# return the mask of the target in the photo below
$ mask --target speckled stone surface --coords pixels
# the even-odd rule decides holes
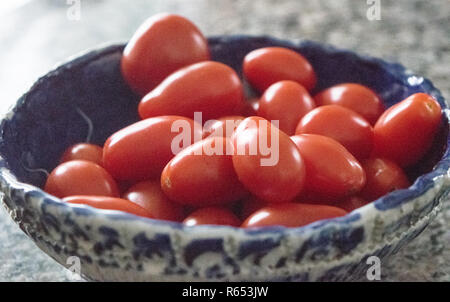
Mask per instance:
[[[337,46],[399,62],[413,70],[430,78],[441,91],[446,99],[450,100],[450,5],[448,0],[418,1],[393,1],[381,0],[381,21],[369,21],[366,17],[368,6],[365,1],[335,1],[331,0],[315,1],[291,0],[282,1],[264,0],[253,1],[247,0],[194,0],[186,1],[180,0],[130,1],[91,1],[81,0],[80,20],[74,21],[67,17],[69,7],[65,1],[40,0],[31,2],[20,8],[1,17],[0,41],[3,46],[0,50],[0,112],[4,112],[33,81],[36,77],[43,74],[58,62],[80,51],[111,41],[125,41],[148,15],[164,11],[179,13],[193,20],[207,35],[244,33],[259,35],[263,34],[292,39],[305,38],[333,44]],[[446,202],[442,211],[435,221],[419,237],[382,265],[382,281],[450,281],[450,202]],[[71,280],[63,268],[38,249],[12,221],[4,210],[0,210],[0,281],[67,281]]]

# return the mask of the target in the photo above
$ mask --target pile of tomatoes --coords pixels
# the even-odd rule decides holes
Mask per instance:
[[[403,170],[418,162],[429,149],[441,121],[441,107],[431,96],[423,93],[414,94],[386,110],[380,97],[368,87],[354,83],[344,83],[330,87],[312,97],[310,93],[316,84],[317,78],[312,65],[301,54],[279,46],[257,49],[247,54],[243,61],[243,72],[246,80],[261,96],[256,99],[246,99],[241,79],[231,67],[211,60],[207,41],[195,25],[179,15],[160,14],[148,19],[137,31],[124,49],[121,64],[122,76],[134,92],[143,96],[137,109],[142,120],[112,134],[102,147],[87,143],[80,143],[68,148],[61,158],[61,163],[49,174],[44,190],[70,203],[86,204],[96,208],[122,211],[150,218],[182,222],[187,225],[215,224],[248,227],[276,225],[297,227],[322,219],[341,216],[394,190],[408,187],[411,182]],[[195,118],[200,112],[202,120]]]

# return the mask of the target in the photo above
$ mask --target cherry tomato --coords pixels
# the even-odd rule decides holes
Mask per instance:
[[[170,200],[162,191],[160,185],[160,181],[143,181],[132,186],[122,197],[146,209],[157,219],[176,221],[181,221],[183,214],[183,208]]]
[[[106,170],[100,166],[92,162],[83,160],[72,160],[58,165],[50,174],[47,179],[44,190],[48,193],[60,198],[61,198],[73,195],[94,195],[114,197],[118,197],[119,193],[116,182]]]
[[[333,206],[309,204],[289,203],[279,204],[263,208],[255,212],[246,219],[241,226],[245,228],[256,227],[273,226],[298,227],[306,225],[319,220],[333,218],[343,216],[348,213],[344,210]]]
[[[382,101],[378,95],[368,87],[355,83],[343,83],[331,87],[321,92],[314,96],[314,100],[318,106],[329,105],[339,105],[352,110],[364,117],[373,126],[385,109]]]
[[[243,64],[243,72],[248,80],[258,91],[263,92],[271,85],[282,80],[291,80],[297,82],[305,87],[309,92],[313,89],[317,81],[315,73],[311,64],[300,54],[287,48],[275,47],[268,47],[255,50],[246,55]]]
[[[384,112],[375,125],[374,130],[374,156],[391,159],[403,167],[412,165],[422,158],[428,150],[431,145],[440,123],[441,119],[441,108],[438,102],[429,95],[422,93],[417,93],[407,98],[401,102],[391,107]]]
[[[297,146],[304,161],[306,169],[306,176],[305,190],[306,196],[312,200],[334,200],[355,194],[361,190],[365,184],[366,180],[365,172],[358,161],[342,145],[333,139],[324,136],[311,134],[303,134],[290,137]]]
[[[104,167],[112,174],[115,179],[122,180],[133,180],[137,181],[158,178],[164,167],[176,153],[194,142],[195,138],[201,139],[202,131],[202,126],[187,118],[178,116],[161,116],[140,121],[120,130],[109,137],[105,143],[103,153],[103,159]]]
[[[175,71],[188,65],[210,59],[210,55],[207,41],[196,26],[186,19],[178,15],[166,14],[159,14],[150,18],[143,23],[135,33],[123,51],[123,56],[121,62],[121,68],[123,76],[134,91],[140,95],[144,95],[150,91],[169,75]]]
[[[230,138],[237,127],[240,123],[240,122],[246,118],[242,116],[226,116],[215,120],[211,120],[206,122],[203,128],[203,136],[204,138],[212,136],[226,137]]]
[[[233,147],[230,139],[222,137],[211,137],[198,142],[185,149],[175,156],[167,165],[164,169],[161,176],[161,186],[163,191],[170,199],[183,205],[202,206],[207,206],[223,204],[229,204],[242,198],[247,193],[238,179],[233,167],[232,159]]]
[[[220,225],[239,226],[242,222],[228,209],[220,207],[207,207],[203,208],[197,210],[192,213],[186,218],[184,219],[183,223],[188,226],[203,225]]]
[[[66,162],[72,160],[85,160],[90,161],[102,166],[102,157],[103,151],[102,147],[93,144],[87,143],[78,143],[68,148],[63,154],[61,158],[60,163]]]
[[[193,118],[195,112],[202,112],[203,121],[229,115],[235,115],[239,114],[242,107],[243,97],[243,86],[236,72],[231,68],[219,62],[202,62],[185,67],[179,70],[168,77],[157,87],[146,95],[139,104],[138,109],[141,118],[145,118],[163,115],[179,115]]]
[[[371,158],[362,163],[366,174],[367,182],[360,194],[363,198],[369,201],[372,201],[392,191],[409,187],[410,185],[408,178],[400,166],[391,160],[379,158]]]
[[[330,137],[342,144],[351,153],[359,160],[369,157],[373,147],[373,127],[363,117],[351,110],[337,105],[326,105],[313,110],[304,116],[297,126],[295,134],[317,134]]]
[[[369,202],[362,198],[358,196],[351,196],[338,204],[339,207],[349,212],[351,212],[356,209],[361,207],[369,203]]]
[[[275,203],[280,203],[289,201],[295,197],[302,190],[305,179],[305,167],[301,156],[295,145],[286,134],[275,127],[268,121],[259,117],[247,117],[237,128],[233,136],[233,140],[235,155],[233,155],[233,165],[239,179],[252,194],[268,202]]]
[[[298,83],[291,81],[280,81],[270,86],[264,93],[260,100],[257,115],[262,117],[270,121],[276,120],[279,121],[279,129],[290,135],[294,135],[296,127],[302,117],[314,108],[315,104],[313,100],[306,89]]]
[[[63,201],[73,204],[81,204],[88,205],[95,208],[109,210],[114,210],[121,211],[133,214],[139,216],[150,218],[154,218],[152,214],[147,210],[140,206],[136,204],[124,199],[111,197],[101,196],[94,196],[76,195],[74,196],[70,196],[63,198]]]

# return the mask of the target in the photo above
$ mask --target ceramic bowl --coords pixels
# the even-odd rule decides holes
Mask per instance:
[[[444,116],[439,133],[431,151],[417,167],[409,172],[413,177],[419,176],[411,187],[391,193],[343,217],[321,221],[299,228],[270,227],[250,230],[224,226],[208,226],[186,227],[181,224],[147,219],[115,211],[98,210],[88,206],[67,204],[41,190],[46,176],[35,168],[53,170],[65,148],[86,138],[88,127],[78,110],[83,111],[93,122],[93,142],[102,144],[109,135],[127,125],[138,120],[137,109],[139,98],[132,93],[122,79],[119,68],[123,45],[110,46],[87,53],[62,65],[38,80],[26,94],[21,97],[1,122],[0,151],[0,188],[3,193],[3,203],[12,218],[20,227],[42,250],[64,266],[69,266],[68,257],[77,256],[81,261],[81,275],[90,280],[113,281],[232,281],[247,280],[278,281],[357,280],[364,277],[368,266],[366,259],[372,255],[382,259],[395,252],[423,231],[439,210],[444,199],[448,197],[450,185],[449,169],[450,161],[448,145],[449,113],[447,103],[430,81],[407,70],[402,66],[309,41],[293,42],[264,37],[229,36],[209,38],[213,59],[231,65],[241,76],[241,63],[244,56],[253,49],[269,46],[288,47],[303,54],[314,66],[319,80],[316,91],[341,82],[356,82],[364,84],[376,90],[389,106],[416,92],[426,92],[435,97],[443,108]]]

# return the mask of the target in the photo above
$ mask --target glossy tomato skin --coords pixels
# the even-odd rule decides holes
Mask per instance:
[[[245,117],[256,116],[259,106],[259,98],[253,98],[243,102],[243,107],[241,110],[241,115]]]
[[[161,187],[165,194],[172,200],[182,205],[198,207],[203,206],[221,205],[230,204],[244,197],[247,193],[243,186],[239,181],[233,168],[232,157],[233,147],[230,139],[222,137],[211,137],[198,142],[185,149],[174,157],[167,165],[164,169],[161,176]],[[217,147],[217,152],[211,152]]]
[[[279,129],[289,135],[295,134],[295,130],[297,125],[303,116],[315,108],[315,104],[312,98],[304,87],[296,82],[292,81],[280,81],[270,86],[264,93],[260,100],[257,115],[262,117],[270,121],[275,120],[279,120]]]
[[[373,156],[391,159],[403,167],[412,165],[422,158],[428,150],[431,145],[440,123],[441,119],[441,108],[438,102],[429,95],[424,93],[416,93],[386,110],[379,119],[375,125],[374,130],[374,149]]]
[[[161,189],[159,180],[153,180],[149,181],[142,181],[132,186],[123,194],[122,198],[130,201],[142,207],[152,213],[154,218],[159,219],[173,221],[181,221],[183,217],[183,208],[169,199],[163,192]]]
[[[244,96],[242,84],[236,72],[231,68],[221,63],[212,61],[193,64],[181,69],[167,77],[160,85],[143,97],[138,106],[139,115],[143,119],[156,116],[165,115],[179,115],[194,118],[194,112],[202,112],[202,118],[204,121],[228,115],[238,115],[241,111]]]
[[[112,174],[115,179],[122,180],[131,180],[138,181],[158,178],[165,165],[174,157],[177,150],[172,150],[172,143],[183,148],[193,143],[195,138],[201,139],[202,131],[202,126],[187,118],[178,116],[162,116],[151,118],[137,122],[118,131],[108,138],[104,145],[103,152],[103,159],[104,167]],[[182,135],[184,129],[186,129],[185,133],[190,133],[190,139],[185,142],[181,141],[179,145],[175,144],[176,138]],[[176,125],[183,125],[180,129]]]
[[[91,206],[95,208],[109,210],[114,210],[126,212],[132,214],[139,216],[150,218],[154,218],[152,213],[136,204],[124,199],[112,197],[100,196],[78,195],[70,196],[63,198],[63,201],[73,204],[82,204]]]
[[[340,143],[359,160],[369,157],[373,148],[373,129],[369,122],[365,120],[362,116],[351,110],[341,106],[335,105],[326,105],[314,109],[304,116],[298,124],[295,131],[296,134],[316,134],[331,137]]]
[[[215,120],[211,120],[206,122],[203,128],[203,138],[215,136],[223,137],[227,137],[231,138],[232,134],[240,123],[240,122],[246,118],[242,116],[226,116]]]
[[[145,21],[138,29],[124,49],[121,64],[121,69],[123,77],[133,90],[140,95],[144,95],[154,88],[172,73],[181,68],[198,62],[205,61],[210,59],[209,47],[207,41],[197,27],[188,20],[180,16],[171,14],[158,14]]]
[[[303,188],[305,180],[305,168],[303,160],[298,150],[295,145],[286,134],[275,127],[268,121],[260,117],[247,117],[237,128],[232,138],[234,146],[233,165],[239,179],[251,193],[265,201],[272,203],[280,203],[287,202],[294,198]],[[271,146],[271,150],[265,150],[261,146],[263,141],[268,142],[267,146]]]
[[[61,198],[73,195],[93,195],[114,197],[118,197],[119,193],[116,182],[108,172],[102,167],[92,162],[83,160],[72,160],[58,165],[50,174],[47,179],[44,190],[48,193],[60,198]]]
[[[66,162],[72,160],[85,160],[90,161],[102,166],[102,160],[103,150],[100,146],[88,143],[77,143],[77,144],[70,146],[63,154],[61,158],[60,163]]]
[[[371,158],[363,162],[363,167],[365,171],[367,179],[366,185],[360,193],[361,197],[369,201],[372,201],[395,190],[406,188],[410,186],[410,182],[407,176],[401,167],[391,160],[380,158]]]
[[[223,225],[239,227],[241,222],[238,218],[233,212],[226,208],[220,207],[205,207],[197,210],[191,213],[188,217],[184,219],[183,224],[188,226],[205,225]]]
[[[337,201],[345,197],[353,195],[361,190],[366,182],[366,178],[365,173],[361,165],[352,154],[348,152],[346,148],[333,139],[324,136],[312,134],[303,134],[290,137],[297,146],[304,161],[307,176],[305,186],[305,195],[312,200]]]
[[[363,85],[355,83],[344,83],[333,86],[322,91],[314,96],[314,100],[318,106],[329,105],[339,105],[352,110],[364,117],[371,125],[374,125],[379,117],[384,112],[385,108],[381,99],[373,90]]]
[[[315,87],[317,79],[312,65],[300,54],[287,48],[277,47],[267,47],[258,49],[251,52],[245,56],[243,64],[243,71],[245,76],[252,86],[262,93],[270,86],[275,83],[284,80],[291,80],[297,82],[305,87],[309,92]]]
[[[328,219],[343,216],[348,213],[344,210],[333,206],[310,204],[286,203],[263,208],[250,215],[243,223],[240,227],[247,228],[273,226],[300,227],[322,219]]]

